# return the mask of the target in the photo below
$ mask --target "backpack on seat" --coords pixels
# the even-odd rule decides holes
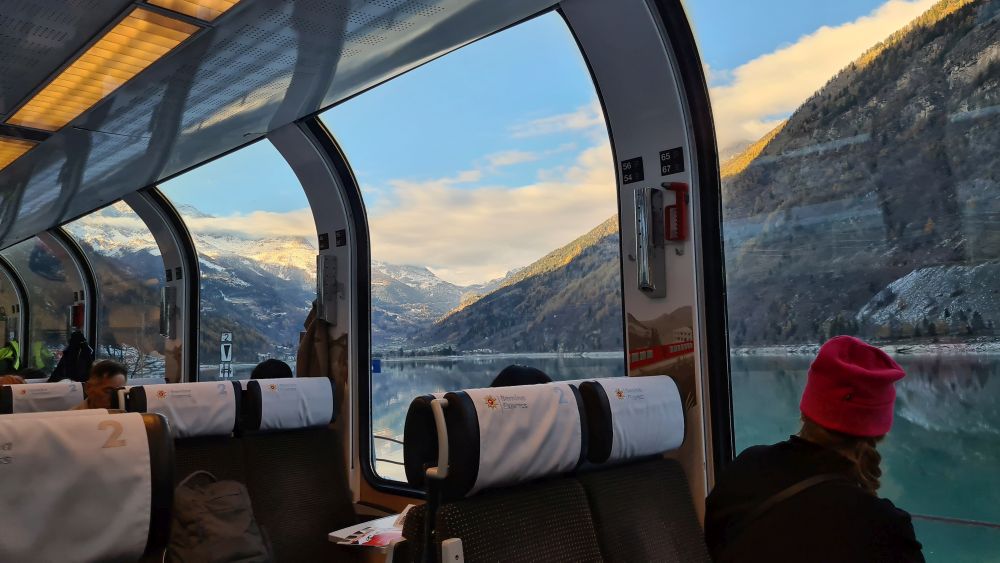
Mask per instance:
[[[250,498],[246,487],[237,481],[219,480],[208,471],[195,471],[178,484],[175,494],[170,540],[164,560],[173,563],[215,563],[219,562],[266,563],[273,560],[270,547],[254,517]]]

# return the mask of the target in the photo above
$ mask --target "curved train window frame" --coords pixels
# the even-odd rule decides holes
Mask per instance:
[[[18,329],[17,338],[23,350],[25,345],[29,344],[28,333],[30,325],[30,304],[28,296],[27,288],[21,276],[9,261],[4,257],[0,255],[0,273],[10,281],[17,300]]]
[[[197,342],[198,320],[197,314],[192,318],[189,305],[192,298],[197,308],[200,272],[191,236],[181,217],[167,198],[153,185],[124,196],[121,200],[129,205],[152,235],[162,256],[174,255],[179,256],[184,273],[183,279],[188,303],[178,307],[178,317],[188,317],[182,324],[186,329],[178,332],[185,358],[181,364],[180,381],[196,381],[198,370],[197,349],[188,357],[191,342]],[[112,205],[113,202],[91,210],[88,214],[70,219],[58,228],[64,238],[59,244],[67,247],[67,252],[73,255],[73,247],[86,266],[94,289],[88,292],[93,298],[93,303],[88,303],[88,310],[92,312],[93,332],[87,335],[90,341],[97,342],[99,336],[99,321],[97,317],[97,304],[100,292],[99,285],[89,261],[73,235],[65,229],[65,225]],[[5,262],[15,274],[17,269],[0,255],[0,268]],[[31,325],[25,324],[25,334]],[[30,308],[30,302],[23,309]]]
[[[49,238],[64,249],[77,270],[83,282],[83,295],[81,300],[84,304],[84,334],[91,346],[96,349],[95,344],[98,340],[99,325],[97,311],[97,306],[100,296],[99,284],[91,263],[83,250],[70,233],[61,226],[37,235],[44,240]]]
[[[183,330],[178,330],[175,339],[181,343],[182,355],[178,382],[193,381],[189,375],[198,373],[196,352],[189,358],[189,343],[197,339],[197,315],[192,322],[188,305],[192,293],[197,296],[197,283],[191,284],[200,277],[196,260],[191,264],[193,244],[188,231],[176,210],[165,196],[154,187],[148,187],[126,195],[120,201],[126,203],[140,220],[152,237],[166,269],[168,259],[179,262],[181,266],[170,266],[170,269],[181,268],[182,275],[167,284],[173,283],[182,290],[178,292],[177,319]],[[88,337],[95,349],[95,357],[103,357],[96,343],[100,342],[101,324],[99,305],[101,293],[101,282],[76,237],[64,226],[87,215],[66,222],[60,229],[85,262],[93,279],[93,302],[88,304],[93,337]],[[103,205],[87,214],[95,213],[107,207]],[[165,374],[169,378],[169,370]]]
[[[65,291],[75,294],[71,305],[81,302],[84,304],[84,324],[83,331],[88,340],[96,333],[91,325],[91,313],[95,296],[93,274],[75,241],[59,227],[38,233],[4,248],[4,253],[17,245],[32,242],[40,244],[52,252],[56,249],[64,253],[66,257],[53,256],[59,261],[67,260],[69,264],[61,264],[62,268],[71,267],[76,279],[60,281],[68,286]],[[2,255],[0,257],[14,275],[12,277],[23,291],[22,310],[31,310],[31,292],[16,262],[10,260],[8,256]],[[32,325],[32,315],[22,315],[21,356],[26,357],[26,351],[31,350],[36,341],[46,341],[39,338]],[[78,296],[81,291],[85,294],[82,299]],[[76,282],[80,282],[78,287],[72,287]]]
[[[714,469],[720,471],[733,457],[732,411],[730,393],[728,341],[725,337],[727,324],[724,269],[722,262],[721,209],[721,185],[714,128],[706,81],[688,17],[670,18],[669,14],[684,14],[680,0],[654,0],[660,14],[654,13],[668,47],[673,50],[672,65],[682,78],[689,110],[694,99],[696,112],[689,113],[698,150],[697,161],[703,203],[699,219],[704,230],[701,240],[703,256],[719,256],[718,263],[705,262],[700,273],[706,292],[711,291],[711,295],[705,295],[705,332],[722,338],[708,338],[705,365],[709,373],[711,402],[710,415]],[[359,185],[350,165],[333,136],[319,120],[318,114],[302,120],[312,129],[317,139],[327,147],[328,155],[337,168],[349,200],[356,233],[354,284],[368,291],[358,291],[355,298],[357,326],[361,327],[354,338],[357,354],[357,411],[359,454],[361,476],[375,491],[422,499],[426,493],[403,482],[380,477],[375,469],[372,420],[371,354],[371,297],[370,290],[371,268],[369,227]],[[558,13],[575,41],[579,52],[588,69],[594,91],[599,101],[613,155],[615,142],[600,87],[589,61],[574,31],[558,4],[478,39],[482,40],[550,12]],[[615,197],[621,202],[620,172],[615,165]],[[627,329],[623,318],[623,342],[627,341]],[[625,256],[620,245],[620,256]]]
[[[176,306],[177,322],[180,328],[176,337],[182,348],[182,359],[180,367],[180,382],[197,381],[200,370],[197,344],[200,327],[200,267],[191,234],[177,210],[170,201],[155,185],[138,191],[123,198],[143,222],[154,238],[164,262],[164,268],[175,268],[174,280],[165,282],[165,287],[172,283],[180,289]],[[181,276],[179,280],[176,275],[176,268],[180,268]]]

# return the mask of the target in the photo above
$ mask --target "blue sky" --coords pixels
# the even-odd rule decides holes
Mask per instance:
[[[423,265],[456,284],[483,281],[524,265],[580,235],[613,214],[616,208],[613,163],[593,84],[578,50],[561,17],[550,13],[456,51],[327,111],[322,117],[342,145],[361,184],[369,214],[375,259]],[[757,139],[787,115],[837,71],[866,49],[929,7],[933,0],[841,0],[837,2],[693,0],[687,2],[708,74],[719,142],[723,149]],[[177,203],[191,203],[207,213],[239,221],[252,212],[300,213],[307,203],[291,171],[270,144],[262,141],[165,184],[165,192]],[[310,236],[306,220],[302,236]]]
[[[811,33],[822,26],[837,26],[854,20],[870,12],[883,2],[868,0],[845,0],[827,1],[805,0],[770,0],[750,1],[728,0],[686,0],[685,6],[693,23],[703,61],[715,69],[732,69],[756,57],[769,53],[786,44],[790,44],[803,35]]]

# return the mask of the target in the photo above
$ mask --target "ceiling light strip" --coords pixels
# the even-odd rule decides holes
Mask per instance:
[[[209,22],[213,21],[234,6],[240,0],[147,0],[148,4],[166,9],[198,19]]]
[[[33,148],[39,143],[27,140],[0,137],[0,170],[2,170],[14,161]]]
[[[7,122],[11,124],[49,131],[55,131],[61,128],[158,60],[200,29],[192,24],[174,19],[149,10],[137,7],[114,26],[18,110]]]

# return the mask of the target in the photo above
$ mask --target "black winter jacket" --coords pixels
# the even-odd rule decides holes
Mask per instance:
[[[82,333],[76,331],[71,335],[68,347],[64,350],[63,354],[49,379],[50,382],[66,380],[85,382],[89,379],[89,370],[94,361],[94,353]]]
[[[909,514],[895,507],[890,501],[869,495],[851,479],[828,481],[814,486],[775,505],[750,522],[742,521],[743,517],[767,499],[790,486],[817,475],[835,473],[849,474],[851,462],[836,452],[792,435],[790,440],[773,445],[747,448],[724,472],[707,500],[705,525],[706,539],[715,563],[736,562],[903,562],[924,561],[920,544],[916,539]]]

